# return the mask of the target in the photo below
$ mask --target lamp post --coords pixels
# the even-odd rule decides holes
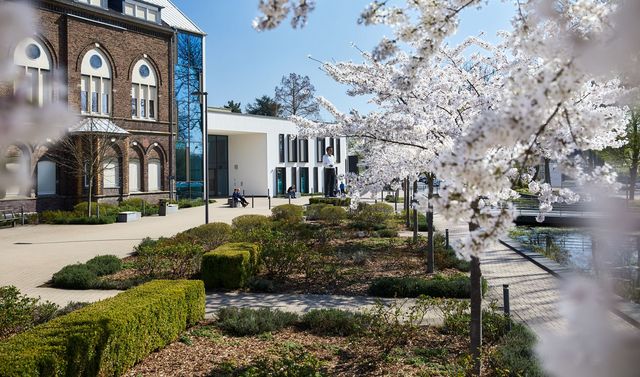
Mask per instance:
[[[204,170],[203,174],[204,184],[205,215],[205,224],[209,224],[209,193],[208,170],[208,144],[207,133],[208,127],[207,114],[206,114],[208,106],[207,98],[208,94],[206,91],[197,91],[190,94],[192,95],[196,95],[201,97],[202,114],[202,119],[203,125],[202,129],[203,143],[203,156]],[[202,101],[202,97],[204,97],[204,107]]]

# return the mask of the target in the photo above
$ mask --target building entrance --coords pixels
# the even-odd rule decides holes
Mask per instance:
[[[208,135],[208,156],[209,190],[209,195],[212,197],[225,197],[229,195],[229,181],[228,158],[228,136],[214,135]]]

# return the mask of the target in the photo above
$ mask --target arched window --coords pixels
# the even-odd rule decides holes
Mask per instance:
[[[80,100],[81,110],[82,114],[102,115],[106,116],[110,114],[112,83],[111,85],[112,71],[109,62],[104,53],[97,49],[92,49],[84,55],[81,65],[81,96]]]
[[[129,192],[137,192],[141,191],[141,166],[140,159],[136,158],[129,158]]]
[[[149,159],[148,166],[148,191],[160,191],[162,188],[162,164],[160,159]]]
[[[132,118],[151,120],[155,120],[157,112],[157,77],[152,67],[146,59],[140,59],[135,65],[133,69],[132,76],[131,105],[131,114]]]
[[[52,161],[48,160],[40,160],[37,164],[37,196],[46,195],[56,195],[56,183],[57,179],[56,174],[56,163]]]
[[[16,81],[15,91],[25,91],[27,97],[33,103],[41,106],[52,101],[53,97],[52,72],[52,60],[47,48],[40,42],[33,38],[26,38],[17,45],[14,54],[14,63],[22,68],[25,80]]]
[[[107,189],[110,188],[120,188],[120,163],[118,157],[109,157],[103,161],[103,187]]]

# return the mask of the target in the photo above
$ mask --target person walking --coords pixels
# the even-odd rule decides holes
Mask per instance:
[[[336,189],[336,183],[337,179],[335,167],[335,158],[333,155],[333,147],[330,146],[326,148],[326,153],[323,155],[322,160],[324,168],[324,191],[325,197],[335,197]]]

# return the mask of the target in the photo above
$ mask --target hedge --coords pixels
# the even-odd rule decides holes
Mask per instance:
[[[351,204],[351,198],[329,198],[317,197],[313,197],[309,199],[309,204],[321,204],[319,203],[337,206],[343,206],[341,207],[350,206]]]
[[[450,298],[470,298],[470,277],[463,275],[447,276],[439,275],[435,275],[432,279],[427,279],[416,277],[386,277],[375,279],[369,287],[369,292],[372,296],[383,297],[409,297],[413,298],[422,295],[433,297]],[[482,292],[485,293],[487,289],[487,284],[483,277],[482,284]]]
[[[257,244],[247,243],[227,243],[204,255],[202,260],[201,271],[201,277],[207,289],[220,288],[236,289],[245,286],[254,271],[257,267],[259,259],[259,250]]]
[[[128,369],[151,353],[174,341],[183,330],[204,318],[204,287],[201,281],[169,281],[157,280],[132,289],[109,299],[95,303],[34,328],[0,343],[0,376],[120,376]]]

